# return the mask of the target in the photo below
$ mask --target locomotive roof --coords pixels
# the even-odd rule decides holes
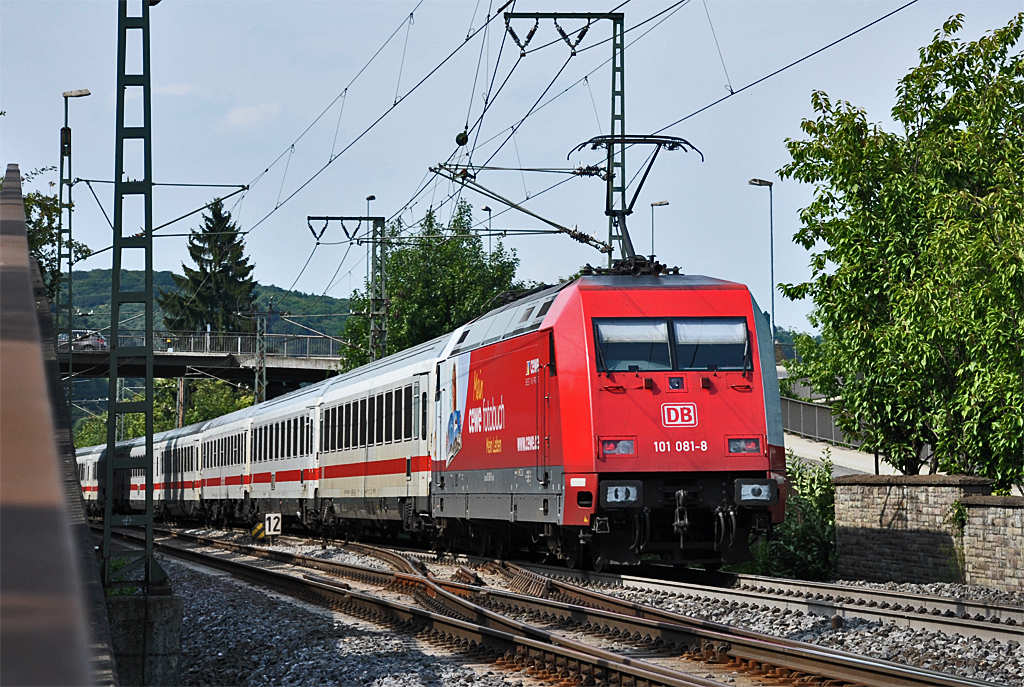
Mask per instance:
[[[620,275],[584,275],[577,280],[581,289],[596,288],[654,288],[663,287],[699,289],[703,288],[720,289],[746,289],[743,284],[728,281],[702,275],[673,274],[660,276],[646,275],[642,276]]]

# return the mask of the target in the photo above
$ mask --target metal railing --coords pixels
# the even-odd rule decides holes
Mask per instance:
[[[256,335],[249,333],[206,332],[181,332],[155,331],[153,344],[155,353],[166,354],[219,354],[256,355]],[[266,355],[277,357],[310,358],[336,358],[340,356],[341,343],[326,336],[307,335],[267,334],[266,339]],[[144,344],[145,332],[120,330],[119,346],[140,346]]]
[[[832,413],[831,407],[827,405],[796,400],[785,397],[781,397],[783,427],[785,431],[805,437],[831,443],[836,445],[856,448],[860,446],[862,442],[849,439],[836,425]]]

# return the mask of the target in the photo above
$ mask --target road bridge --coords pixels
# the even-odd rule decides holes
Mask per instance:
[[[154,331],[154,376],[159,378],[214,377],[234,382],[253,382],[257,361],[257,339],[254,334],[214,332],[180,332]],[[337,371],[341,353],[339,340],[324,336],[268,334],[266,338],[266,373],[269,398],[294,390],[302,384],[323,380]],[[90,335],[77,339],[73,344],[71,368],[75,377],[108,377],[110,364],[109,341]],[[120,377],[145,376],[144,359],[121,362]],[[119,336],[119,346],[141,346],[143,333],[122,330]],[[62,375],[68,373],[66,356],[61,356]],[[67,350],[63,343],[61,351]]]

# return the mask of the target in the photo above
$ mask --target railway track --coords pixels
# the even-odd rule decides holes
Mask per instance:
[[[1024,642],[1024,607],[863,587],[726,573],[705,574],[689,570],[704,582],[664,579],[604,572],[598,573],[524,562],[516,562],[522,567],[561,581],[607,589],[622,589],[676,595],[682,600],[727,603],[743,608],[809,613],[828,617],[857,618],[905,627],[987,640]],[[431,552],[408,550],[422,560],[475,566],[484,564],[488,559],[462,554],[435,554]]]
[[[609,588],[622,588],[675,595],[689,601],[716,601],[748,608],[809,613],[890,623],[898,626],[997,641],[1024,641],[1024,608],[969,600],[918,595],[888,590],[742,575],[734,576],[735,587],[662,580],[626,575],[575,571],[547,566],[523,564],[527,568],[563,581]]]
[[[176,539],[328,574],[296,576],[159,542],[163,552],[231,573],[248,580],[433,639],[494,660],[499,666],[524,667],[543,677],[556,678],[566,684],[661,685],[710,685],[721,684],[687,671],[710,669],[759,681],[746,684],[921,685],[982,685],[986,683],[701,621],[619,599],[513,565],[494,562],[484,569],[507,578],[509,589],[481,588],[468,568],[463,573],[470,583],[434,579],[423,563],[410,555],[360,544],[348,544],[347,549],[384,560],[395,570],[382,570],[177,533]],[[407,594],[417,602],[414,606],[339,584],[335,578],[344,578]],[[601,647],[611,639],[615,641],[615,650]]]
[[[847,619],[858,618],[915,629],[1003,642],[1015,641],[1024,644],[1024,607],[863,587],[728,573],[705,573],[696,570],[685,572],[702,581],[673,580],[605,572],[599,573],[517,561],[521,567],[561,581],[601,588],[674,595],[683,601],[716,602],[764,612],[800,613]],[[438,554],[424,550],[387,547],[391,551],[439,564],[465,565],[475,567],[487,563],[489,559],[463,554]],[[309,546],[311,539],[294,536],[282,536],[278,542]]]

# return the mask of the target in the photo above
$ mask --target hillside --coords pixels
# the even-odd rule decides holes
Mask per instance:
[[[348,312],[348,299],[339,299],[283,289],[272,285],[257,285],[257,298],[260,309],[266,309],[272,297],[275,311],[304,315],[297,320],[311,328],[335,337],[343,327],[346,316],[327,316]],[[111,270],[98,269],[89,271],[78,271],[74,272],[73,295],[75,312],[93,314],[76,318],[76,327],[99,329],[109,327],[111,286]],[[279,315],[273,315],[268,324],[270,333],[293,334],[312,333],[291,323],[281,320]],[[122,290],[129,291],[141,290],[143,286],[143,272],[125,270],[122,274]],[[154,272],[154,286],[157,293],[175,290],[171,271]],[[122,310],[122,320],[128,315],[142,311],[138,306],[128,305]],[[155,314],[155,325],[157,329],[163,328],[163,314],[158,305]]]

